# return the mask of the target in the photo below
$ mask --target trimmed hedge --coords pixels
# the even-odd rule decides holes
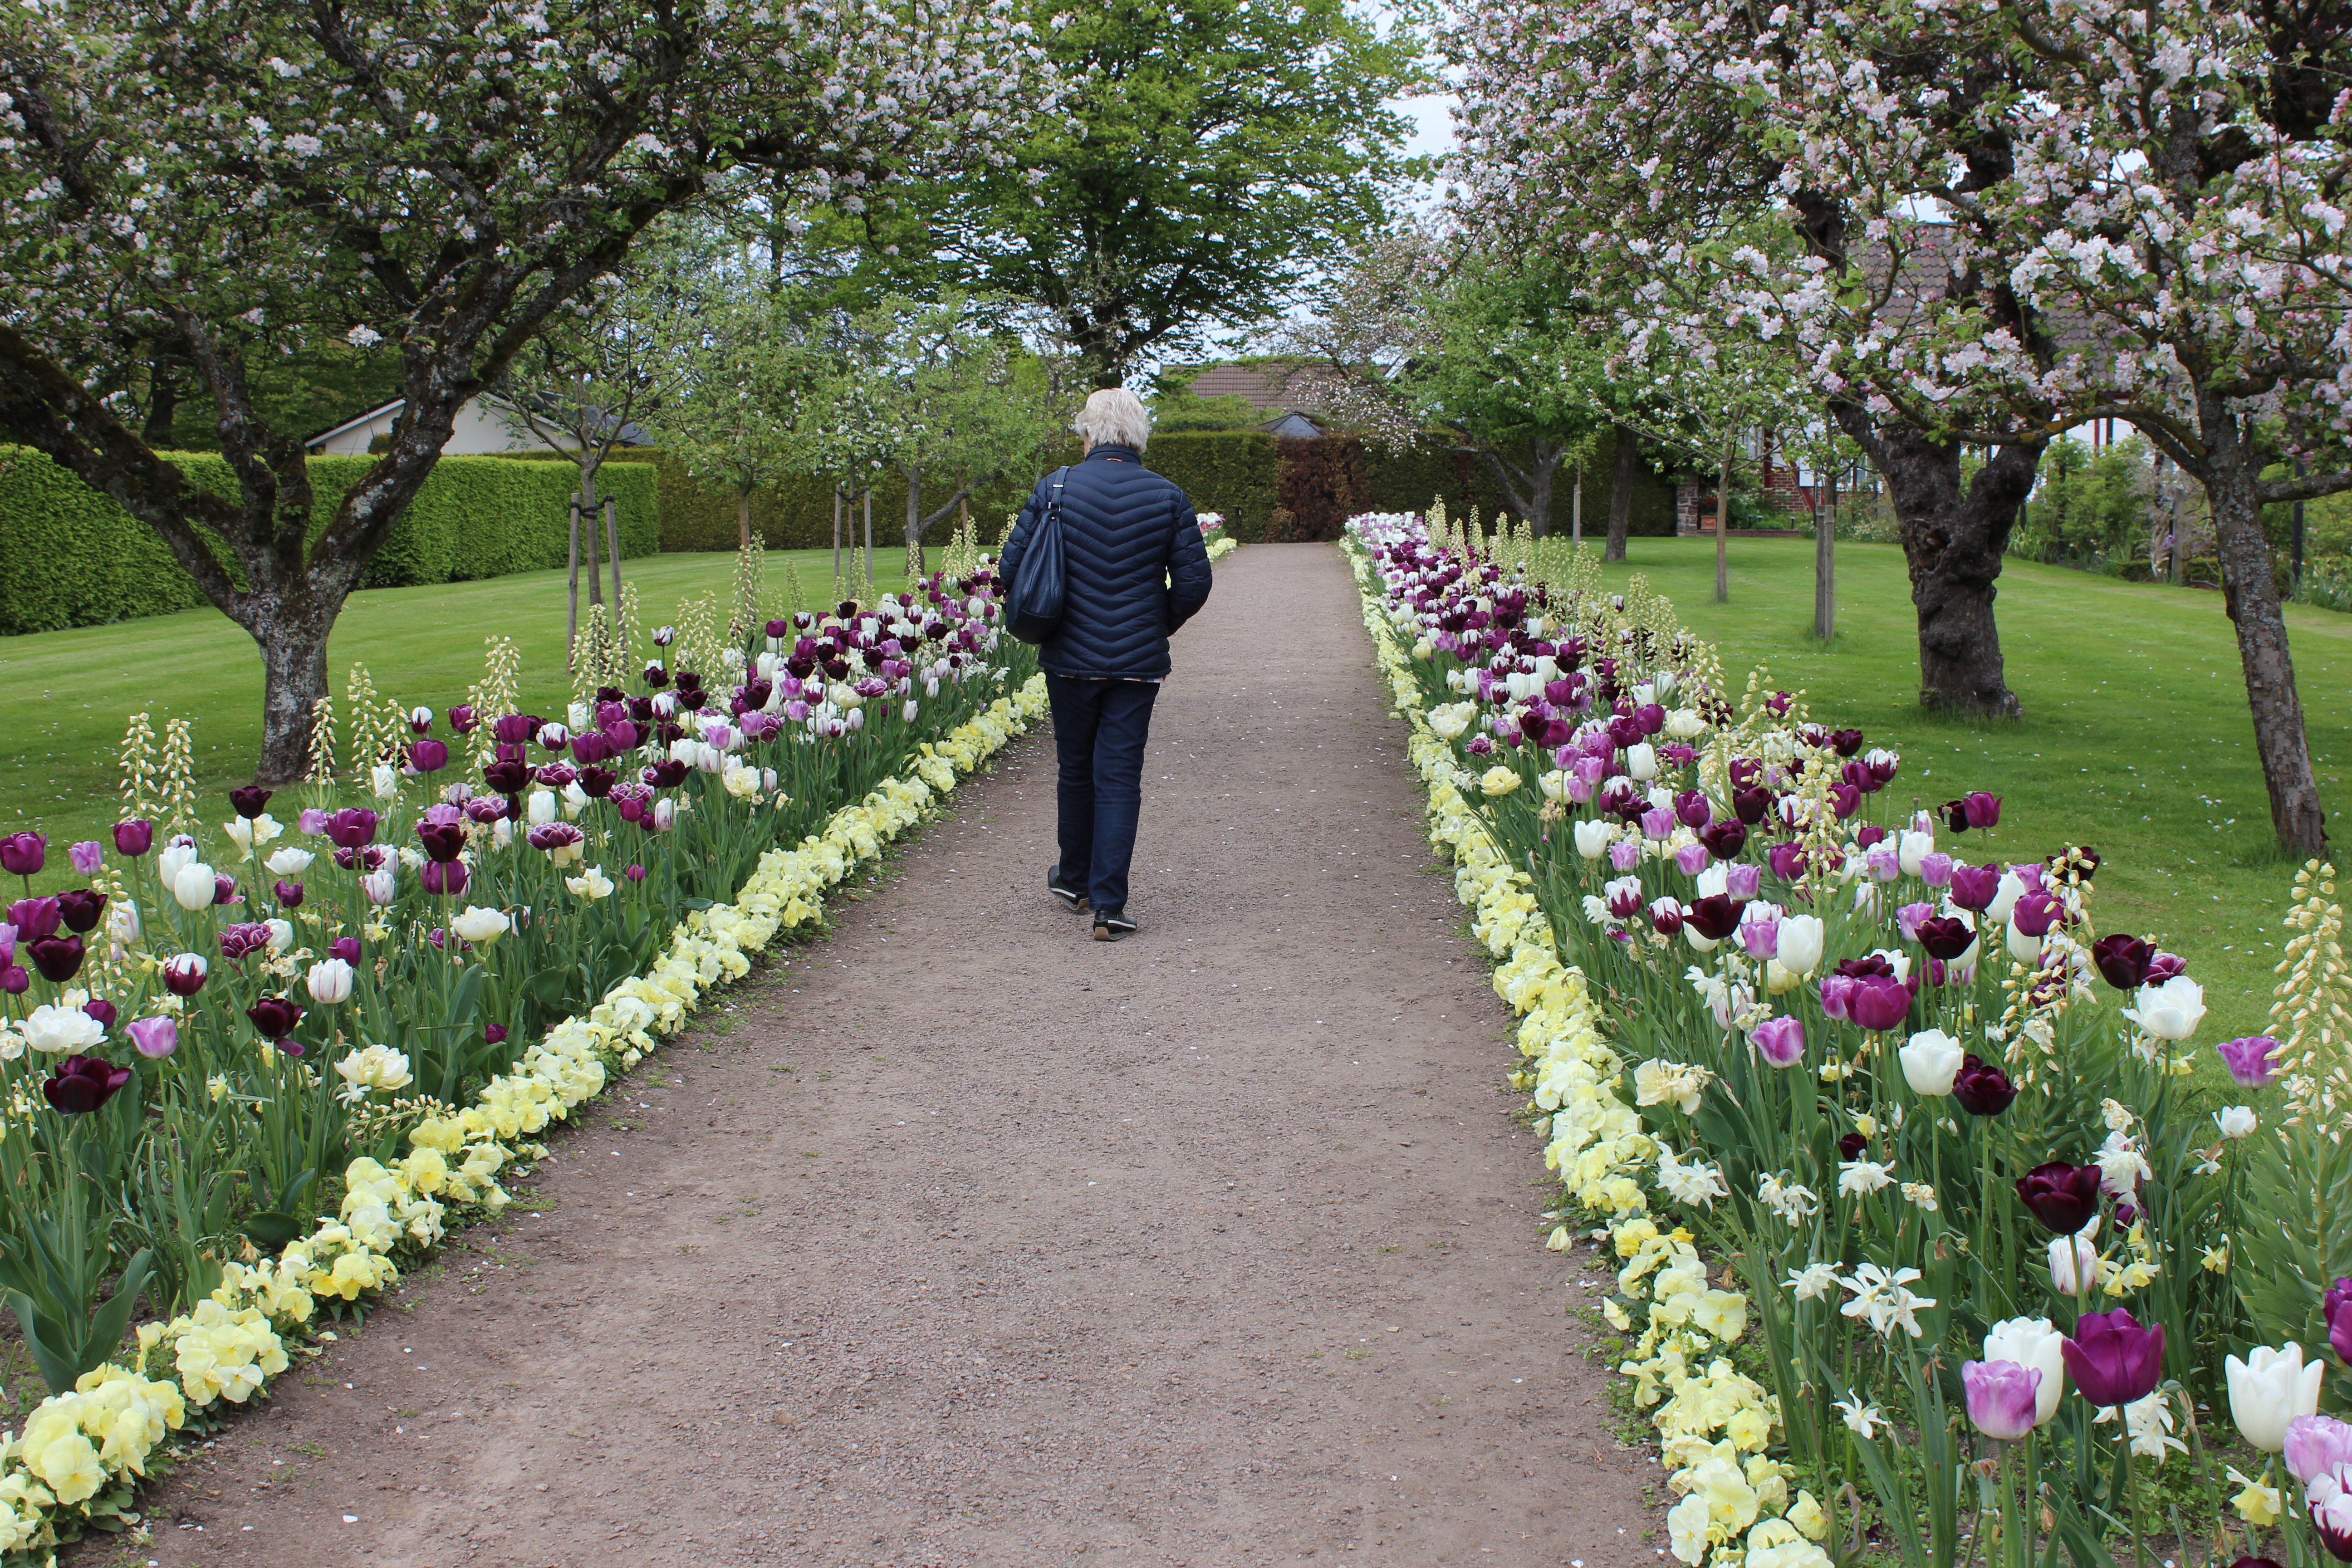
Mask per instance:
[[[207,602],[152,530],[36,451],[0,447],[0,634],[13,635],[168,613]],[[482,458],[441,458],[399,521],[364,580],[367,586],[423,584],[561,567],[567,559],[568,500],[577,474],[566,468],[536,468]],[[600,488],[618,498],[624,557],[650,555],[660,548],[656,474],[606,468]],[[315,500],[312,533],[324,530],[349,488],[373,465],[373,458],[353,456],[310,458]],[[215,454],[165,453],[195,485],[233,499],[237,489],[226,462]]]

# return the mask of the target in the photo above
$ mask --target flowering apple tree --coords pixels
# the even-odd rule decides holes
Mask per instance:
[[[161,10],[103,0],[95,5],[11,6],[0,20],[0,433],[41,450],[156,530],[209,598],[260,644],[267,672],[262,779],[301,776],[333,618],[435,462],[462,405],[496,383],[524,344],[667,213],[706,198],[727,170],[751,171],[854,212],[888,177],[987,163],[1021,131],[1004,107],[1050,108],[1055,99],[1032,31],[1003,0],[887,0],[854,6],[644,8],[595,0],[564,8],[366,1],[313,9],[250,3]],[[250,372],[264,357],[336,338],[398,357],[406,407],[389,449],[317,529],[299,432],[275,429],[256,411]],[[207,497],[154,455],[100,387],[125,336],[184,356],[197,367],[239,495]]]

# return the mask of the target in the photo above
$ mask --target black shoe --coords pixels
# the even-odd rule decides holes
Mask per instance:
[[[1065,885],[1060,878],[1057,865],[1049,868],[1048,884],[1049,891],[1067,908],[1073,910],[1084,910],[1087,905],[1087,895],[1083,890]]]
[[[1093,929],[1094,941],[1108,942],[1134,933],[1138,928],[1135,922],[1124,914],[1123,910],[1097,912]]]

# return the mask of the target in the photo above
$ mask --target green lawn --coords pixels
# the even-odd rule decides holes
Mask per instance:
[[[225,790],[248,779],[259,746],[262,674],[257,647],[242,629],[208,607],[165,616],[0,639],[0,832],[34,828],[51,839],[47,886],[71,881],[63,847],[73,840],[103,837],[115,819],[116,754],[129,714],[144,709],[159,734],[169,717],[190,717],[203,787],[226,820]],[[443,585],[365,591],[351,596],[331,642],[330,667],[340,712],[346,674],[352,661],[367,663],[379,693],[444,711],[481,678],[487,636],[510,636],[521,650],[526,699],[540,712],[560,713],[572,688],[564,669],[565,574],[549,572]],[[681,598],[730,594],[735,557],[730,553],[677,553],[623,563],[648,626],[672,621]],[[770,552],[767,583],[771,600],[782,592],[786,557],[795,562],[803,589],[820,604],[831,588],[830,551]],[[877,570],[877,588],[895,592],[904,579]],[[877,547],[878,565],[898,565],[896,552]]]
[[[1638,570],[1671,597],[1685,624],[1718,643],[1736,685],[1754,663],[1769,664],[1780,689],[1805,690],[1814,714],[1902,751],[1905,765],[1888,795],[1930,805],[1981,787],[2004,797],[2000,828],[1951,847],[1970,860],[2033,858],[2071,842],[2093,844],[2104,858],[2095,913],[2102,931],[2133,931],[2181,953],[2205,986],[2210,1014],[2200,1042],[2261,1032],[2282,939],[2276,925],[2297,866],[2275,848],[2233,636],[2218,593],[2133,584],[2011,560],[2001,574],[1997,606],[2008,680],[2024,705],[2021,722],[1994,725],[1929,715],[1917,707],[1916,629],[1901,550],[1894,545],[1840,544],[1838,637],[1826,646],[1812,639],[1812,542],[1731,541],[1731,602],[1714,604],[1712,541],[1636,538],[1612,580]],[[2342,816],[2341,773],[2352,761],[2352,616],[2289,605],[2286,611],[2315,763],[2331,821]]]

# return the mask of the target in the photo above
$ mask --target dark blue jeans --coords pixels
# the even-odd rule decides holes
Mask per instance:
[[[1143,682],[1079,679],[1046,674],[1057,751],[1060,878],[1064,886],[1084,889],[1095,911],[1121,911],[1127,900],[1129,872],[1139,814],[1142,760],[1158,686]]]

